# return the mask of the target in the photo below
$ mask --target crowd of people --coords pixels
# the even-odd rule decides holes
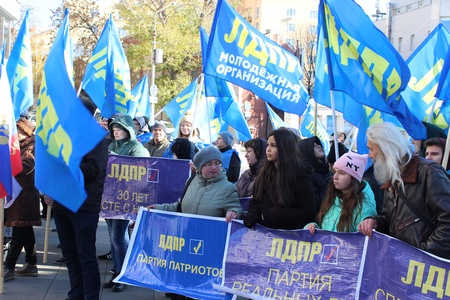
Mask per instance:
[[[242,174],[239,153],[232,147],[237,138],[230,132],[222,131],[212,145],[204,145],[194,127],[192,114],[188,112],[179,122],[177,136],[169,141],[165,124],[157,121],[150,126],[147,118],[116,114],[112,118],[100,120],[100,125],[107,129],[107,137],[82,159],[80,168],[83,173],[87,198],[81,208],[75,213],[68,210],[55,199],[45,198],[46,203],[54,208],[54,217],[63,255],[66,259],[70,282],[68,299],[98,299],[101,286],[95,243],[107,163],[108,155],[120,155],[144,157],[161,157],[191,160],[192,176],[187,179],[182,196],[168,203],[152,205],[148,209],[164,210],[224,218],[228,222],[234,219],[242,220],[245,227],[252,228],[257,224],[270,228],[287,230],[306,229],[312,234],[319,230],[342,232],[359,232],[370,237],[374,230],[390,235],[415,247],[446,259],[450,259],[450,194],[449,163],[444,169],[441,165],[445,152],[446,138],[431,136],[425,141],[414,141],[415,147],[401,130],[390,123],[381,123],[369,127],[366,134],[369,154],[359,154],[347,149],[339,139],[338,156],[333,152],[327,156],[318,137],[302,139],[294,131],[284,128],[273,130],[265,140],[256,136],[243,144],[248,167]],[[38,271],[33,226],[40,226],[39,192],[34,185],[34,126],[24,117],[17,122],[24,171],[15,177],[23,189],[14,204],[5,210],[5,225],[13,228],[11,248],[5,261],[4,280],[9,280],[17,276],[38,276]],[[102,288],[110,288],[114,293],[126,290],[126,285],[114,282],[122,267],[128,246],[130,221],[106,218],[111,245],[112,277]],[[80,96],[82,103],[93,113],[96,107],[88,97]],[[20,268],[14,269],[22,248],[25,248],[25,264]],[[248,211],[244,211],[239,198],[249,198]],[[187,299],[179,294],[167,293],[167,297],[174,299]]]

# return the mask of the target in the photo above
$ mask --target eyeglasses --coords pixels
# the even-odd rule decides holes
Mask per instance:
[[[205,167],[210,167],[214,166],[218,167],[222,166],[222,163],[218,161],[214,161],[216,162],[208,162],[203,165]]]

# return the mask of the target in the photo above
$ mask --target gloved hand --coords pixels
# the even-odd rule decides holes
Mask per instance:
[[[257,222],[257,219],[253,216],[249,215],[244,218],[244,224],[246,227],[251,229]]]

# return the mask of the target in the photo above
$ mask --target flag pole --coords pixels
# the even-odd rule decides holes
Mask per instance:
[[[194,114],[194,123],[196,118],[197,108],[201,98],[204,85],[204,75],[202,72],[200,75],[200,80],[199,84],[200,90],[198,89],[195,91],[197,92],[195,100],[196,100]],[[210,125],[209,114],[208,101],[206,98],[206,94],[205,96],[206,104],[207,110],[206,108],[207,114],[207,120],[209,137],[210,143],[212,143],[211,138],[211,134]],[[195,130],[194,124],[193,123],[192,130]]]
[[[314,100],[314,136],[317,136],[317,125],[318,109],[318,105]]]
[[[444,157],[443,155],[442,165],[444,168],[446,170],[449,157],[450,138],[450,137],[448,134],[447,136],[446,143],[444,151]]]
[[[52,211],[52,206],[48,205],[47,204],[47,209],[46,222],[44,240],[44,245],[43,262],[44,264],[47,263],[48,257],[48,244],[50,232],[51,215]]]
[[[0,228],[0,240],[2,243],[2,247],[0,255],[0,294],[4,294],[4,204],[6,200],[6,197],[2,197],[1,199],[0,197],[0,219],[1,223]]]
[[[197,88],[195,89],[195,93],[194,97],[195,101],[194,106],[195,104],[194,109],[193,120],[192,127],[189,133],[189,139],[191,136],[191,134],[195,127],[195,122],[197,113],[198,101],[198,96],[199,84],[202,84],[202,80],[200,77],[200,83],[197,83]],[[178,124],[179,127],[182,124]],[[199,77],[203,75],[202,73]],[[200,92],[201,94],[201,89]],[[192,105],[191,106],[192,108]]]
[[[333,90],[330,90],[330,97],[332,109],[332,114],[333,132],[334,139],[335,157],[335,161],[337,161],[339,157],[338,144],[337,138],[336,119],[335,103]]]
[[[157,116],[164,111],[163,110],[162,108],[161,110],[156,113],[153,117],[154,120],[156,117]]]
[[[432,105],[432,108],[428,116],[427,123],[431,123],[432,116],[434,112],[435,107],[437,102],[437,97],[434,97]]]

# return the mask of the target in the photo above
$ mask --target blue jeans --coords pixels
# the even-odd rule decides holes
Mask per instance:
[[[129,240],[129,236],[127,231],[129,223],[129,220],[110,219],[106,219],[106,221],[110,235],[111,251],[113,263],[113,268],[115,269],[116,273],[120,273],[126,254],[128,246]]]
[[[66,209],[54,210],[54,219],[56,226],[63,256],[67,259],[67,266],[71,287],[68,293],[69,299],[76,300],[98,300],[100,291],[100,274],[96,254],[96,235],[99,217],[99,213],[83,212],[74,213]]]

